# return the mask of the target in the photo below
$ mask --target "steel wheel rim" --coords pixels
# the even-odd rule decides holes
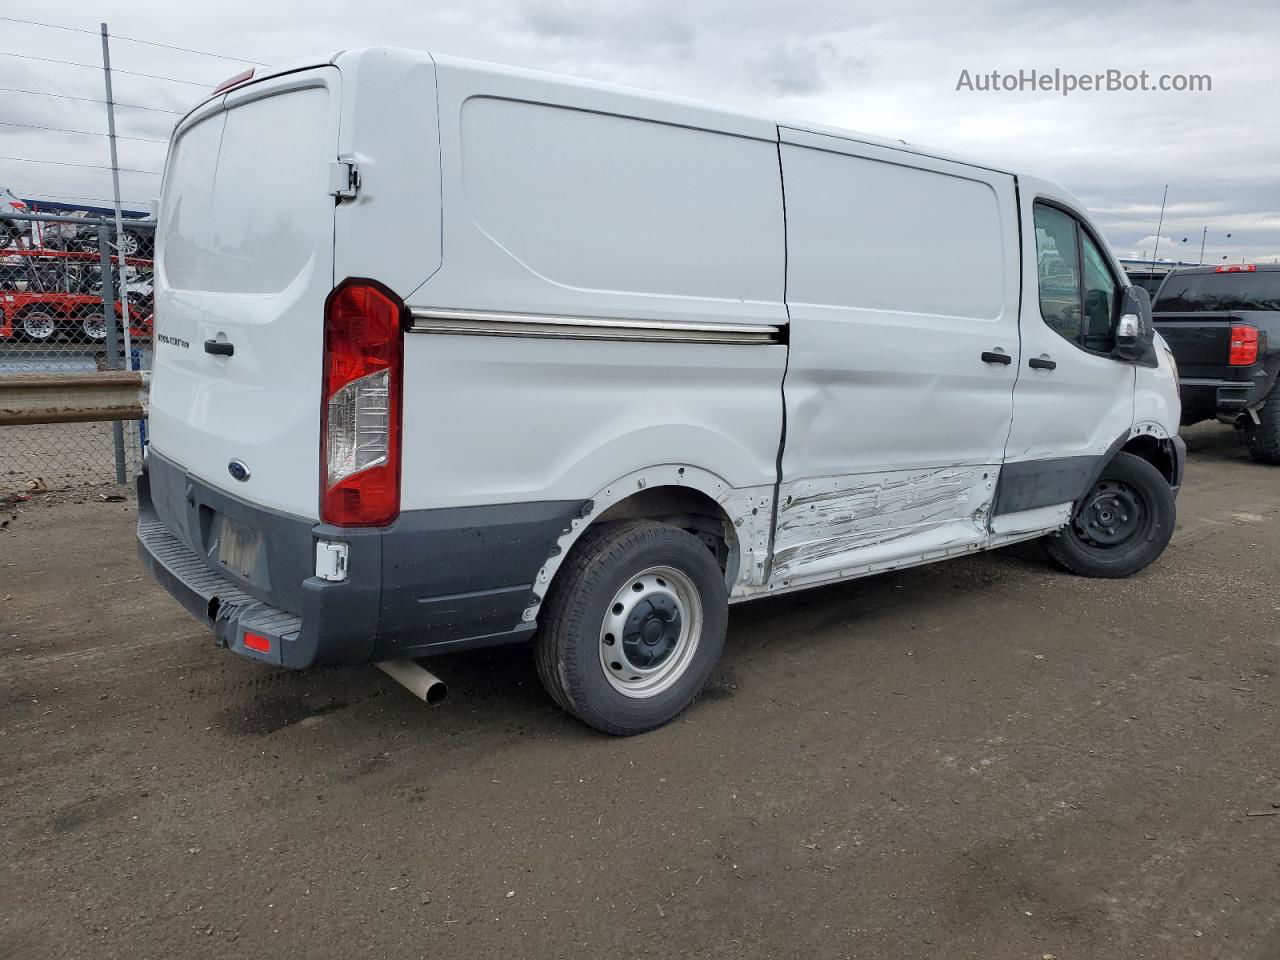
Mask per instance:
[[[630,577],[616,593],[606,609],[599,636],[600,659],[604,675],[612,688],[625,696],[638,699],[654,697],[666,691],[684,675],[695,654],[701,638],[703,614],[700,596],[692,580],[682,571],[666,566],[654,566]]]
[[[22,318],[21,325],[24,334],[31,339],[38,340],[46,340],[52,337],[56,329],[56,321],[52,316],[44,313],[28,314]]]
[[[84,335],[90,339],[97,340],[105,340],[107,331],[105,319],[99,315],[91,314],[86,316],[82,319],[81,326]]]
[[[1107,550],[1122,546],[1137,537],[1147,526],[1150,512],[1140,492],[1123,481],[1103,480],[1096,484],[1073,522],[1075,532],[1085,544],[1098,549]]]

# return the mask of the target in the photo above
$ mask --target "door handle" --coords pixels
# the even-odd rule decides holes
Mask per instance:
[[[234,354],[234,345],[229,342],[211,339],[204,341],[204,349],[206,353],[214,355],[230,357]]]
[[[984,351],[981,355],[982,362],[1007,365],[1012,363],[1012,358],[1009,354],[991,351]]]
[[[1057,365],[1055,361],[1038,357],[1029,359],[1028,364],[1031,368],[1041,370],[1055,370]]]

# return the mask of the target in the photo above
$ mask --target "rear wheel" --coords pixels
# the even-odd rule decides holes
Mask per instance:
[[[58,319],[56,315],[47,311],[36,309],[23,313],[18,320],[17,326],[23,337],[29,341],[42,342],[52,340],[57,330]]]
[[[668,722],[686,708],[701,692],[722,649],[727,621],[727,594],[723,574],[713,554],[699,539],[676,527],[652,521],[628,521],[589,529],[571,551],[547,598],[537,644],[537,667],[544,686],[560,706],[594,728],[615,735],[639,734]]]
[[[1068,571],[1084,576],[1114,578],[1129,576],[1143,569],[1159,557],[1169,542],[1176,522],[1176,508],[1173,493],[1166,479],[1152,464],[1132,454],[1121,452],[1109,463],[1082,503],[1068,526],[1043,540],[1049,556]]]
[[[1259,423],[1254,424],[1251,419],[1246,420],[1245,431],[1246,444],[1252,457],[1256,462],[1272,465],[1280,465],[1280,381],[1271,389],[1262,408],[1258,411]]]

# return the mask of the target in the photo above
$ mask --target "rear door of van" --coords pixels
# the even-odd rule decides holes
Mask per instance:
[[[170,149],[161,208],[155,276],[156,344],[150,408],[152,449],[209,485],[262,506],[304,518],[318,517],[319,449],[324,305],[334,283],[334,200],[329,183],[331,165],[336,160],[341,102],[339,70],[319,65],[238,87],[198,108],[180,124]]]

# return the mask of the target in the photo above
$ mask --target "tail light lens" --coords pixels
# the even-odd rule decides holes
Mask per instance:
[[[1241,324],[1231,326],[1230,332],[1229,364],[1233,366],[1246,366],[1255,364],[1258,358],[1259,350],[1259,330],[1253,326]]]
[[[321,515],[323,522],[341,526],[375,526],[388,524],[398,516],[400,505],[400,462],[403,337],[401,327],[402,303],[378,284],[359,280],[346,282],[331,294],[326,307],[324,342],[324,372],[321,451],[322,460]]]

